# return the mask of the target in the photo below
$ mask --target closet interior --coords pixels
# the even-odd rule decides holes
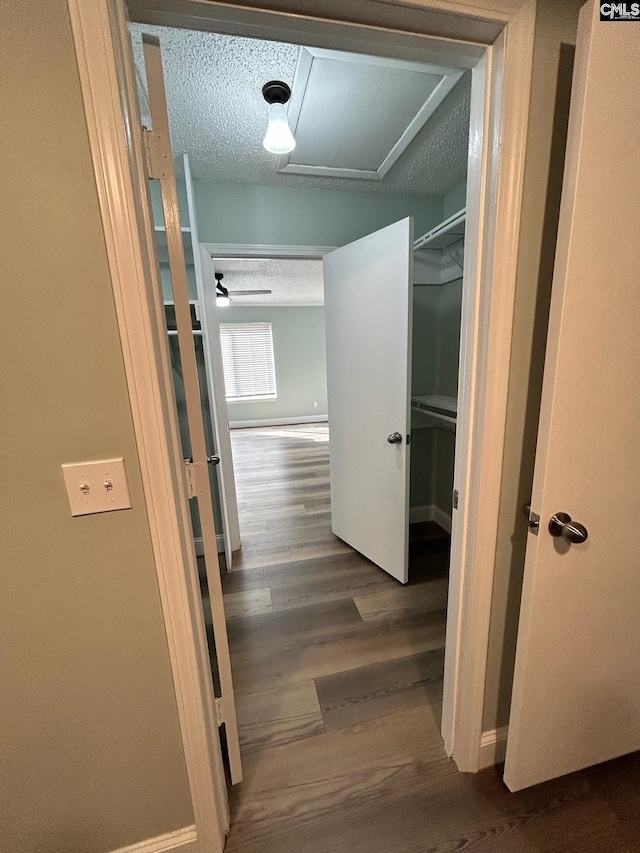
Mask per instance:
[[[451,526],[457,409],[458,377],[466,211],[464,207],[452,213],[448,211],[445,197],[445,220],[414,241],[413,315],[411,401],[410,518],[410,522],[434,521],[450,533]],[[450,199],[455,204],[463,199]]]

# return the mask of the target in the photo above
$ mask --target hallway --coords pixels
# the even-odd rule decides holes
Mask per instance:
[[[270,851],[376,853],[437,853],[471,847],[480,851],[637,851],[638,825],[619,821],[619,802],[607,803],[613,777],[631,780],[639,765],[635,756],[514,795],[507,792],[493,768],[476,775],[461,774],[445,754],[439,732],[441,703],[449,536],[433,523],[412,526],[410,583],[405,588],[331,534],[327,425],[312,425],[234,430],[232,435],[243,547],[234,557],[233,571],[223,578],[245,781],[230,791],[231,829],[226,850],[235,853],[266,853]]]
[[[303,426],[234,430],[232,434],[243,547],[223,581],[246,781],[234,810],[234,839],[243,838],[243,850],[263,816],[272,829],[289,819],[292,811],[313,818],[331,811],[351,790],[351,797],[367,798],[378,789],[379,777],[402,742],[402,766],[425,751],[444,757],[438,732],[441,698],[449,536],[434,524],[420,525],[423,540],[415,543],[411,585],[403,587],[331,533],[327,424]],[[298,772],[301,791],[292,798],[291,786]],[[339,763],[329,775],[328,757],[332,751]],[[277,791],[285,777],[287,794]]]

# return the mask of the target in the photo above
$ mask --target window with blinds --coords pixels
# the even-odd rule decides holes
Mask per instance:
[[[271,323],[227,323],[220,325],[220,333],[226,396],[227,401],[232,402],[277,399],[277,393]]]

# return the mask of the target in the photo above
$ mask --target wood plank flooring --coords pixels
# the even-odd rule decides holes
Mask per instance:
[[[243,546],[223,580],[245,779],[230,792],[232,826],[226,849],[230,853],[342,853],[437,853],[471,849],[480,853],[544,851],[639,853],[640,849],[640,757],[632,756],[516,794],[509,794],[495,768],[473,775],[459,773],[444,752],[439,734],[448,560],[448,536],[432,523],[412,527],[410,583],[403,587],[331,533],[326,424],[232,431]]]

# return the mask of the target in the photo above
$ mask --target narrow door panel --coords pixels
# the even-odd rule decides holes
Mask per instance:
[[[221,693],[218,703],[218,718],[225,728],[232,782],[242,781],[242,772],[228,642],[224,613],[211,488],[192,325],[185,258],[179,211],[176,178],[171,151],[166,99],[160,45],[155,37],[144,35],[143,39],[145,64],[153,129],[150,158],[158,164],[157,171],[160,187],[179,347],[192,457],[185,479],[191,495],[197,499],[213,622],[213,628]]]
[[[640,533],[637,522],[640,512],[640,405],[637,398],[640,385],[640,242],[638,235],[640,172],[634,159],[640,136],[640,100],[639,23],[599,21],[599,4],[592,0],[581,10],[569,127],[567,153],[532,504],[532,510],[540,516],[538,535],[529,534],[505,772],[506,785],[516,790],[640,749]]]

